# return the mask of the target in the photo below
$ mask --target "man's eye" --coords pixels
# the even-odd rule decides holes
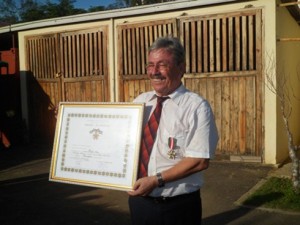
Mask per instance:
[[[165,64],[161,63],[163,64],[158,64],[158,68],[161,69],[165,69],[169,66],[166,64]]]
[[[153,64],[146,64],[146,68],[149,69],[151,69],[155,67],[155,65]]]
[[[168,64],[163,63],[160,63],[156,64],[146,64],[146,69],[149,70],[157,69],[160,70],[166,70],[168,68]]]

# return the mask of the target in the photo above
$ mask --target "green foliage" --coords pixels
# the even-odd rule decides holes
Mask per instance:
[[[7,23],[9,24],[14,23],[18,21],[17,11],[17,7],[14,1],[15,0],[2,0],[1,6],[0,9],[0,21],[3,23]]]
[[[291,179],[285,178],[271,177],[270,179],[249,197],[242,204],[258,207],[263,207],[277,209],[293,211],[300,211],[300,194],[296,193],[293,187]]]
[[[103,6],[93,6],[95,7],[90,7],[88,10],[88,12],[92,12],[103,11],[105,10],[105,7]]]
[[[77,0],[60,0],[58,1],[48,0],[43,4],[39,3],[39,1],[35,0],[21,0],[17,6],[16,0],[0,0],[4,2],[3,3],[0,8],[0,21],[5,24],[5,23],[10,24],[21,22],[26,22],[44,19],[74,15],[89,12],[102,11],[106,9],[104,6],[91,7],[88,11],[84,9],[75,8],[74,4]],[[111,9],[121,4],[116,4],[109,5],[110,9]],[[120,3],[121,0],[116,1]]]
[[[42,4],[37,0],[20,0],[22,1],[16,0],[0,0],[3,2],[0,8],[0,21],[3,23],[11,24],[19,22],[26,22],[38,20],[79,14],[83,13],[90,12],[102,11],[112,9],[123,8],[132,6],[145,5],[166,2],[173,1],[175,0],[115,0],[115,3],[111,4],[107,7],[101,6],[97,6],[91,7],[87,10],[73,7],[76,0],[61,0],[57,1],[51,0],[47,0],[46,3]],[[19,6],[15,3],[19,2]]]
[[[35,21],[33,20],[43,19],[44,17],[43,7],[40,6],[36,1],[30,0],[22,0],[21,2],[21,6],[19,11],[19,15],[20,17],[22,22]]]

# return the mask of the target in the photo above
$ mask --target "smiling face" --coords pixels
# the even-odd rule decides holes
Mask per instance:
[[[147,69],[147,74],[151,82],[151,84],[154,89],[159,96],[165,96],[172,93],[174,91],[181,85],[181,79],[184,72],[185,67],[184,63],[179,64],[175,62],[174,58],[172,53],[163,48],[154,50],[149,53]]]

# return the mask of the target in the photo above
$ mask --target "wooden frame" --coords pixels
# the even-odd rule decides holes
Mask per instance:
[[[121,190],[131,190],[136,179],[137,175],[142,123],[143,119],[144,103],[139,103],[70,103],[60,102],[51,165],[49,180],[59,182]]]

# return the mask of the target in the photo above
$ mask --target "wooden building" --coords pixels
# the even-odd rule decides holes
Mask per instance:
[[[55,112],[60,101],[117,102],[131,102],[138,94],[152,89],[145,73],[145,66],[148,48],[157,37],[169,35],[179,37],[186,50],[186,72],[182,80],[186,87],[208,99],[215,113],[220,139],[216,154],[238,160],[252,160],[270,164],[282,163],[288,156],[287,140],[278,102],[276,96],[266,87],[266,75],[281,72],[289,75],[294,89],[300,97],[300,81],[296,82],[297,66],[299,73],[300,57],[300,41],[286,41],[300,38],[300,27],[285,6],[279,5],[280,1],[270,0],[249,0],[245,1],[223,0],[185,0],[172,2],[50,19],[9,26],[10,30],[18,32],[23,116],[31,132],[31,138],[47,139],[52,141],[55,128]],[[295,101],[293,105],[293,114],[290,118],[296,144],[300,142],[300,117],[300,104]],[[4,28],[0,28],[0,32],[5,32]]]

